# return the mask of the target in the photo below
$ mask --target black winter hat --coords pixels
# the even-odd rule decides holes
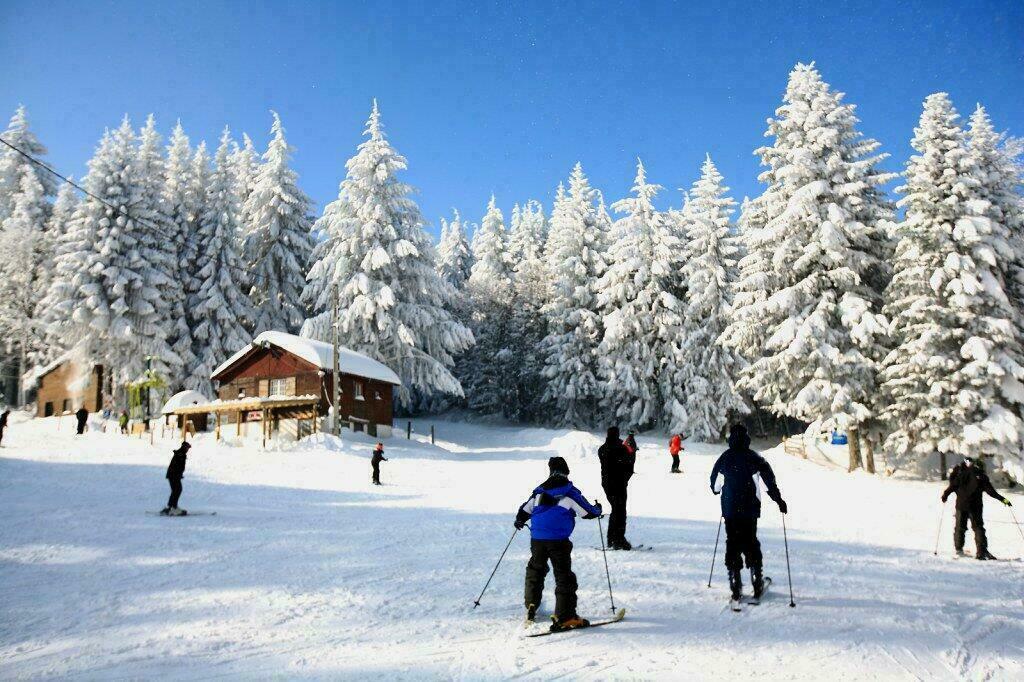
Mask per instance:
[[[608,428],[607,433],[607,440],[618,440],[620,437],[620,432],[618,426],[613,426]]]
[[[747,430],[743,424],[738,423],[731,426],[728,442],[730,448],[745,449],[749,448],[751,441]]]
[[[552,474],[556,473],[560,473],[566,476],[568,476],[570,472],[569,467],[565,459],[559,456],[555,456],[550,458],[548,462],[549,470]]]

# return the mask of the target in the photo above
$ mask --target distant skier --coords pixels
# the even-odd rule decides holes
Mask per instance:
[[[682,440],[682,435],[677,433],[672,436],[669,445],[669,450],[672,460],[672,464],[670,473],[682,473],[680,469],[680,454],[683,449]]]
[[[519,508],[514,525],[520,530],[531,520],[531,557],[526,567],[525,582],[525,603],[528,621],[533,621],[542,597],[549,561],[554,572],[556,601],[551,631],[559,631],[589,626],[589,622],[577,614],[577,579],[571,568],[572,543],[569,539],[573,531],[577,514],[588,520],[602,515],[601,504],[591,505],[568,478],[569,468],[563,457],[549,458],[549,478],[534,490],[529,499]]]
[[[969,518],[973,530],[976,548],[975,558],[979,560],[992,560],[996,558],[988,551],[987,538],[983,522],[983,492],[1011,507],[1011,502],[996,491],[984,470],[984,463],[979,459],[967,457],[964,461],[953,468],[949,476],[949,484],[942,494],[941,499],[944,504],[952,492],[957,496],[955,507],[954,545],[957,556],[963,556],[967,523]]]
[[[713,468],[710,478],[712,493],[722,495],[721,506],[726,532],[725,564],[728,572],[731,593],[733,601],[739,601],[742,593],[742,582],[741,573],[744,561],[750,570],[755,599],[760,599],[764,589],[761,548],[757,536],[757,521],[760,515],[761,507],[757,478],[762,480],[771,499],[775,501],[783,515],[789,511],[776,484],[774,473],[766,460],[750,448],[750,438],[745,427],[741,424],[732,425],[728,439],[729,448],[720,456]],[[721,473],[725,482],[719,487],[717,480]]]
[[[178,502],[182,492],[182,481],[186,467],[187,453],[191,447],[188,442],[183,441],[180,447],[174,451],[165,476],[169,482],[171,493],[167,505],[159,514],[163,515],[178,516],[187,514],[187,511],[178,509]]]
[[[384,447],[382,442],[377,442],[371,461],[372,471],[372,481],[374,485],[381,485],[380,478],[380,463],[383,461],[388,461],[384,456]]]
[[[0,445],[2,445],[3,436],[8,424],[8,420],[10,412],[9,409],[5,409],[0,415]]]
[[[118,421],[120,433],[126,435],[128,434],[129,419],[129,415],[127,410],[123,410],[119,417]]]
[[[619,427],[613,426],[608,429],[605,443],[598,450],[601,472],[602,485],[611,508],[607,537],[609,548],[616,550],[631,550],[632,546],[625,537],[627,514],[627,498],[628,482],[634,472],[635,456],[620,439]]]
[[[76,411],[75,415],[77,422],[77,434],[80,435],[84,434],[89,414],[86,408],[83,406]]]

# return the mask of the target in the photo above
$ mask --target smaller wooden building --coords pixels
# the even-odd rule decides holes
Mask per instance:
[[[83,406],[91,413],[101,411],[103,404],[103,366],[97,364],[89,366],[75,359],[72,353],[68,353],[45,366],[34,369],[25,375],[24,380],[27,389],[36,388],[37,417],[46,417],[70,413]]]
[[[182,407],[177,414],[194,413],[202,408],[215,416],[218,433],[223,424],[233,424],[236,435],[267,440],[275,435],[299,439],[316,431],[319,418],[330,411],[333,392],[333,346],[329,344],[281,332],[267,331],[257,336],[250,345],[238,351],[213,371],[210,378],[217,383],[218,399],[204,406]],[[390,435],[393,421],[393,387],[400,384],[398,376],[388,367],[369,357],[346,348],[339,348],[340,398],[338,412],[342,422],[354,430],[382,436]]]

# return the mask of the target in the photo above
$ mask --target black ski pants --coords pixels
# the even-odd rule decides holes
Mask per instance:
[[[526,569],[524,600],[527,607],[531,604],[539,606],[543,593],[545,578],[548,572],[548,562],[550,562],[555,577],[555,615],[561,621],[576,615],[577,599],[577,580],[571,566],[571,554],[573,546],[570,540],[531,540],[531,556]]]
[[[680,465],[680,459],[678,454],[672,454],[672,463],[671,472],[675,473],[680,471],[679,467]]]
[[[170,508],[175,509],[177,508],[179,499],[182,493],[182,479],[178,478],[170,478],[169,481],[171,492],[167,505]]]
[[[77,435],[83,435],[85,431],[87,420],[78,419],[77,424]]]
[[[618,544],[625,539],[627,515],[627,484],[604,483],[603,488],[611,509],[608,523],[607,538],[608,544],[613,546]]]
[[[745,558],[747,567],[753,569],[760,569],[762,565],[762,554],[760,544],[757,537],[757,517],[725,517],[726,538],[725,553],[725,566],[731,572],[738,572],[742,570]]]
[[[958,552],[963,550],[965,541],[968,519],[973,531],[976,549],[976,556],[982,556],[988,552],[986,533],[983,522],[983,507],[980,501],[964,507],[957,506],[955,510],[954,547]]]
[[[374,464],[376,465],[372,465],[372,480],[373,484],[380,485],[380,468],[379,464]]]

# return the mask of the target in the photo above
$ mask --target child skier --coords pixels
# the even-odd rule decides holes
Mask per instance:
[[[166,477],[170,484],[171,492],[167,505],[159,514],[163,515],[176,516],[186,515],[187,511],[178,509],[178,502],[182,492],[182,480],[186,465],[187,453],[191,446],[188,442],[183,441],[180,447],[174,452],[166,473]]]
[[[1010,501],[996,491],[984,470],[984,465],[981,460],[967,457],[962,463],[955,466],[950,473],[948,486],[940,497],[944,504],[952,492],[957,496],[955,508],[954,546],[957,556],[963,556],[967,522],[970,521],[974,534],[976,549],[975,558],[979,560],[991,560],[996,558],[988,551],[987,539],[983,521],[983,492],[1008,506],[1012,506]]]
[[[372,471],[372,481],[374,485],[381,485],[380,478],[380,463],[383,461],[388,461],[383,455],[384,447],[382,442],[377,442],[371,461]]]
[[[789,510],[776,484],[774,473],[766,460],[750,448],[750,438],[745,427],[740,424],[732,425],[728,439],[729,448],[723,453],[714,465],[710,478],[711,489],[714,494],[722,493],[721,506],[726,532],[725,564],[728,571],[732,600],[739,603],[742,592],[741,572],[744,557],[750,570],[755,599],[760,599],[764,589],[761,548],[757,536],[757,521],[760,515],[761,505],[756,478],[760,477],[766,487],[769,497],[777,503],[781,513],[786,514]],[[723,485],[719,487],[716,480],[721,473],[724,479]]]
[[[677,433],[673,435],[670,440],[669,447],[670,454],[672,458],[672,464],[670,473],[682,473],[680,469],[680,452],[684,449],[682,445],[682,435]]]
[[[571,554],[573,546],[569,538],[574,528],[576,515],[589,519],[600,517],[602,512],[601,504],[591,505],[568,478],[569,468],[563,457],[549,458],[549,478],[534,490],[530,498],[519,508],[514,526],[521,530],[531,519],[531,557],[526,568],[525,581],[525,601],[528,622],[533,620],[542,597],[549,560],[554,572],[556,601],[551,630],[558,631],[586,627],[591,623],[577,614],[577,579],[571,568]]]

